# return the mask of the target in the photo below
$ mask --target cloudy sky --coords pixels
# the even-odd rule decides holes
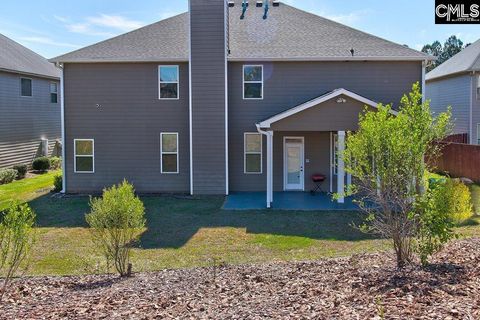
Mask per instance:
[[[21,1],[4,0],[0,2],[0,33],[9,37],[48,58],[53,57],[95,43],[182,12],[187,11],[187,0],[62,0],[25,0]],[[480,27],[476,25],[434,25],[434,0],[405,0],[401,1],[365,0],[283,0],[287,3],[387,39],[419,49],[425,44],[438,40],[443,41],[454,33],[465,42],[473,42],[480,38]]]

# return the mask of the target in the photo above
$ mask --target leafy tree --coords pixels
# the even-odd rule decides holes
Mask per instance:
[[[469,45],[464,46],[463,42],[454,35],[453,35],[447,39],[443,46],[441,44],[439,41],[435,41],[431,44],[427,44],[422,48],[422,52],[429,54],[437,58],[437,60],[430,62],[427,66],[427,71],[430,71],[437,67],[461,51]]]
[[[102,198],[92,198],[90,201],[91,212],[86,215],[86,220],[91,229],[94,243],[101,249],[107,261],[107,265],[113,262],[115,269],[122,277],[131,275],[130,255],[132,246],[139,238],[145,226],[145,210],[142,201],[135,195],[133,186],[124,180],[121,184],[104,190]]]
[[[354,177],[352,187],[347,193],[356,194],[361,208],[369,213],[362,228],[363,231],[377,234],[392,240],[398,266],[402,266],[413,260],[415,239],[418,233],[418,221],[413,218],[416,210],[416,203],[425,193],[424,177],[425,171],[429,169],[429,163],[423,160],[427,158],[433,159],[440,153],[439,146],[433,142],[446,136],[451,127],[450,120],[450,112],[440,114],[436,119],[431,115],[428,101],[423,103],[419,84],[415,83],[410,93],[401,99],[400,110],[395,116],[390,105],[379,105],[376,111],[367,111],[360,115],[359,130],[347,136],[346,149],[343,154],[346,170]]]
[[[4,276],[3,287],[0,293],[0,302],[9,285],[11,280],[15,275],[21,264],[27,259],[34,241],[34,234],[33,229],[35,218],[35,214],[27,204],[19,204],[15,202],[11,204],[3,215],[0,225],[0,274]]]

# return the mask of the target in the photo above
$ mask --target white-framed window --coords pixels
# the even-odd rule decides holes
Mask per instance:
[[[480,123],[478,123],[477,126],[477,145],[480,145]]]
[[[175,100],[179,99],[179,65],[162,65],[158,67],[159,89],[159,99],[166,100]]]
[[[247,100],[250,99],[255,100],[259,100],[263,99],[264,89],[263,78],[263,65],[243,65],[243,99]]]
[[[74,139],[74,173],[94,173],[95,169],[94,162],[94,139]]]
[[[28,78],[22,78],[20,79],[21,89],[21,96],[24,97],[32,97],[32,79]]]
[[[162,132],[160,135],[160,139],[161,161],[160,165],[161,167],[161,173],[166,174],[179,174],[179,167],[178,144],[178,133]]]
[[[480,100],[480,74],[477,78],[477,90],[476,88],[477,95],[477,99]]]
[[[244,174],[261,174],[263,168],[262,161],[263,163],[262,146],[262,135],[259,133],[244,133]]]
[[[51,82],[50,85],[50,102],[53,103],[58,103],[58,84],[55,82]]]

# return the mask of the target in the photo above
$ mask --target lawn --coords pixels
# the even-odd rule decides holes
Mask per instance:
[[[8,206],[9,202],[13,200],[26,201],[33,199],[50,192],[52,188],[54,176],[60,173],[60,171],[51,171],[44,174],[38,175],[32,178],[15,181],[12,183],[4,185],[0,185],[0,210],[4,209]]]
[[[167,196],[141,197],[145,204],[147,219],[147,229],[142,236],[140,242],[133,252],[134,271],[150,271],[168,268],[185,268],[211,265],[215,263],[241,264],[246,263],[259,263],[275,261],[308,260],[326,257],[344,256],[389,249],[390,245],[387,241],[362,234],[351,225],[360,222],[362,217],[359,212],[315,212],[263,210],[253,211],[221,211],[224,197],[200,197],[196,198]],[[53,174],[32,178],[28,185],[37,185],[41,192],[36,191],[32,188],[11,194],[28,201],[37,214],[37,240],[29,266],[28,275],[71,275],[104,272],[104,261],[92,244],[89,232],[86,226],[84,216],[89,210],[89,198],[84,196],[53,197],[46,193],[53,180]],[[470,224],[458,229],[465,237],[480,236],[480,227],[476,217]],[[50,182],[43,181],[50,176]]]

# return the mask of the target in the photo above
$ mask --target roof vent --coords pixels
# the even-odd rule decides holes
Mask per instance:
[[[242,5],[242,13],[240,17],[240,19],[244,20],[243,19],[245,18],[245,14],[247,10],[249,2],[247,1],[249,0],[243,0]]]
[[[230,7],[234,7],[235,6],[235,2],[233,1],[228,1],[228,6]]]
[[[352,58],[355,54],[355,51],[352,47],[352,49],[350,49],[350,54],[351,52]]]
[[[276,0],[272,0],[274,1],[272,3],[274,7],[278,7],[280,5],[280,1]]]
[[[256,7],[262,7],[263,5],[263,1],[261,0],[257,0],[256,3]]]

